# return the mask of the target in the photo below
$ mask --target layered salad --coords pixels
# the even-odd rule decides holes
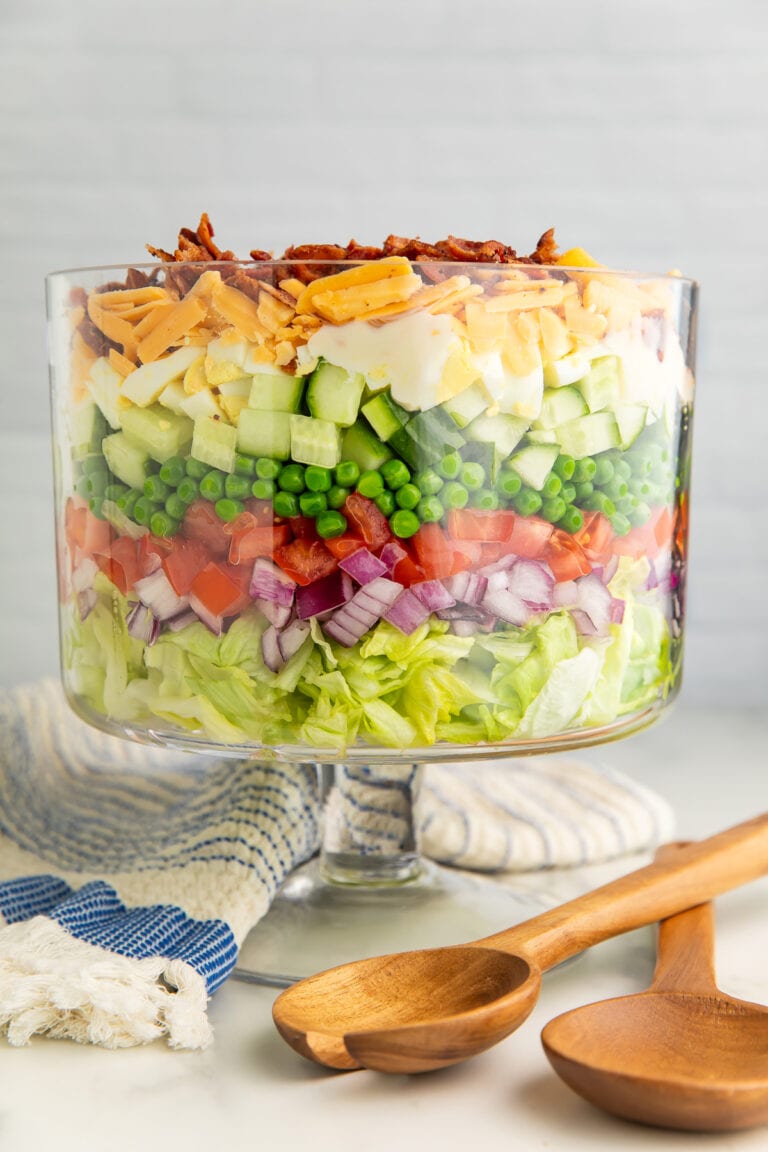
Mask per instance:
[[[259,250],[245,263],[218,249],[205,216],[196,231],[183,229],[175,253],[152,249],[154,265],[55,275],[49,285],[57,467],[63,668],[68,695],[80,713],[108,728],[164,740],[344,756],[358,748],[394,750],[561,746],[617,735],[658,712],[680,681],[691,403],[691,283],[676,276],[636,276],[603,269],[579,248],[560,255],[549,232],[526,258],[502,244],[449,240],[436,245],[391,236],[381,248],[310,246],[289,249],[279,260]]]

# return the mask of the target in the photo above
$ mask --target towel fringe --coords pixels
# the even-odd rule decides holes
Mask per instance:
[[[172,1048],[202,1049],[212,1042],[212,1030],[206,1014],[207,994],[203,977],[184,961],[155,957],[139,960],[121,956],[74,937],[54,921],[41,915],[7,926],[0,933],[0,1029],[12,1045],[26,1045],[35,1034],[116,1048],[148,1043],[164,1036]]]

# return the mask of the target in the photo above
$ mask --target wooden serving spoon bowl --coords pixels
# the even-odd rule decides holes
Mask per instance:
[[[515,1030],[529,1015],[539,994],[542,972],[599,941],[670,916],[768,872],[768,813],[706,840],[679,848],[670,858],[652,864],[505,931],[469,944],[396,954],[346,964],[301,981],[277,996],[272,1013],[281,1036],[298,1052],[315,1062],[337,1069],[369,1068],[392,1073],[421,1072],[460,1062],[488,1049]]]
[[[586,1005],[555,1018],[542,1031],[542,1042],[549,1061],[564,1082],[588,1101],[617,1116],[655,1126],[698,1131],[737,1130],[768,1122],[768,1008],[728,996],[716,987],[714,969],[714,922],[712,904],[703,904],[663,921],[659,927],[658,956],[652,987],[644,992]]]

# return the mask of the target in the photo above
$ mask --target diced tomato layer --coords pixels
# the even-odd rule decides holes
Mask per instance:
[[[587,574],[592,570],[592,565],[578,541],[571,535],[561,530],[555,530],[550,536],[543,559],[553,572],[556,582],[570,581]]]
[[[254,498],[250,498],[244,502],[246,510],[253,518],[256,524],[263,526],[270,526],[274,520],[274,514],[271,500],[259,500]]]
[[[514,520],[510,534],[507,538],[505,552],[529,559],[543,558],[554,531],[553,524],[532,515],[525,517],[517,515]]]
[[[482,542],[477,540],[458,540],[450,539],[449,543],[453,552],[453,561],[452,574],[469,570],[480,566],[482,562],[483,548]]]
[[[364,541],[359,538],[349,534],[345,534],[332,538],[326,539],[324,542],[325,546],[337,560],[342,560],[365,546]]]
[[[211,561],[197,574],[191,584],[190,591],[212,615],[225,617],[236,613],[248,607],[250,600],[247,591],[243,590],[240,574],[232,571],[231,566]]]
[[[189,505],[184,518],[182,529],[183,536],[187,539],[195,539],[204,544],[214,557],[224,557],[229,553],[230,538],[225,529],[225,525],[216,514],[214,507],[208,500],[200,499]]]
[[[182,537],[158,537],[147,532],[138,542],[137,550],[141,577],[147,576],[156,570],[168,556],[181,546]]]
[[[586,512],[584,516],[583,526],[576,532],[572,534],[572,538],[579,544],[588,558],[595,564],[603,564],[607,562],[613,551],[614,532],[611,523],[605,515],[599,512]]]
[[[273,559],[283,571],[301,586],[306,586],[335,570],[338,562],[323,542],[299,537],[284,546],[275,549]]]
[[[292,537],[311,540],[320,540],[316,528],[315,520],[311,517],[297,516],[288,518],[285,522],[290,526]]]
[[[422,582],[427,579],[423,568],[415,562],[407,551],[403,550],[403,555],[395,564],[392,571],[392,579],[406,587],[410,587],[412,584]]]
[[[632,528],[626,535],[616,537],[611,550],[618,555],[638,559],[645,556],[652,560],[662,551],[666,551],[671,547],[673,532],[673,520],[670,510],[664,505],[652,510],[651,516],[646,523]]]
[[[206,546],[197,540],[182,540],[181,544],[163,559],[162,566],[169,581],[177,595],[183,596],[188,594],[194,580],[200,571],[208,564],[211,559],[210,553]]]
[[[229,561],[233,564],[241,564],[262,557],[272,558],[276,549],[289,543],[291,539],[291,530],[287,524],[271,526],[261,526],[255,525],[241,532],[232,535],[229,551]]]
[[[495,541],[504,541],[509,539],[516,518],[513,512],[506,510],[480,510],[463,508],[465,509],[451,509],[448,514],[448,534],[454,540]]]
[[[93,558],[99,569],[115,586],[124,595],[131,591],[142,574],[137,541],[128,536],[115,539],[104,553],[95,552]]]
[[[362,537],[367,547],[372,551],[377,552],[390,540],[392,535],[387,519],[373,501],[357,492],[353,492],[347,498],[344,505],[344,513],[348,521],[353,534]]]

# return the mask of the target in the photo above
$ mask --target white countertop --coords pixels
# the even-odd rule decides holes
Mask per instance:
[[[202,1053],[175,1053],[162,1044],[116,1052],[39,1039],[19,1050],[0,1042],[0,1146],[3,1152],[32,1152],[53,1145],[64,1152],[240,1149],[330,1150],[357,1148],[370,1152],[411,1152],[438,1144],[448,1152],[480,1144],[516,1152],[574,1152],[623,1149],[675,1150],[693,1148],[766,1152],[768,1129],[708,1137],[643,1128],[607,1117],[571,1093],[552,1072],[539,1043],[540,1029],[555,1015],[579,1004],[648,987],[654,963],[654,931],[645,929],[601,945],[569,965],[546,976],[541,999],[532,1017],[507,1041],[470,1063],[421,1077],[387,1077],[373,1073],[331,1074],[301,1059],[282,1043],[270,1020],[273,991],[231,981],[212,999],[210,1012],[217,1036],[213,1047]],[[695,709],[682,692],[682,700],[662,723],[630,740],[601,749],[596,755],[663,793],[675,806],[680,837],[702,837],[768,808],[768,714]],[[45,461],[31,468],[29,445],[4,440],[0,463],[2,491],[17,490],[4,504],[0,538],[0,623],[1,683],[7,685],[55,671],[52,598],[56,591],[49,565],[49,501]],[[717,901],[719,985],[734,995],[768,1004],[768,878]],[[566,898],[607,878],[614,867],[528,877],[526,883]],[[19,535],[28,543],[27,561],[20,561]],[[624,871],[643,861],[623,861]]]

